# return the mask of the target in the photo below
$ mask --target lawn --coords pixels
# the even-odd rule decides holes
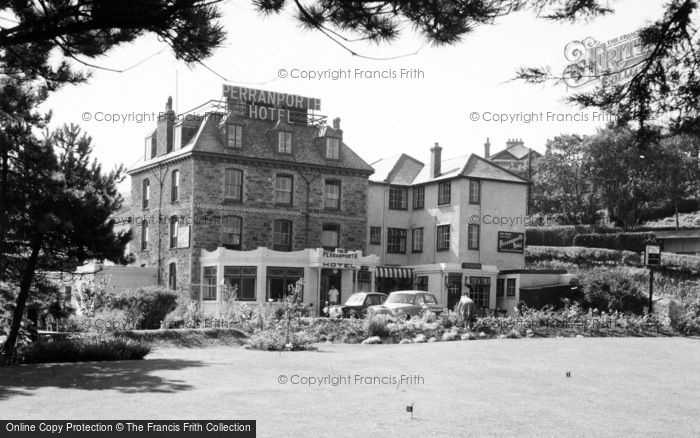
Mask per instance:
[[[679,338],[552,338],[484,340],[412,345],[363,345],[321,344],[316,352],[253,352],[236,346],[189,349],[158,349],[143,361],[22,366],[0,370],[0,414],[5,419],[257,419],[259,437],[286,436],[627,436],[696,436],[700,426],[700,372],[700,339]],[[301,384],[279,383],[280,375],[296,380],[305,377],[350,376],[346,384],[309,387]],[[358,383],[355,376],[375,378],[400,378],[401,374],[413,376],[413,384]],[[414,403],[414,419],[406,411],[406,405]]]

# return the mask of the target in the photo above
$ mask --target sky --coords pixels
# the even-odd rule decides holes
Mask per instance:
[[[380,45],[352,44],[352,48],[363,55],[394,60],[372,60],[356,57],[320,33],[300,29],[289,9],[280,15],[260,16],[248,0],[229,0],[223,3],[221,23],[229,34],[226,41],[204,65],[188,65],[175,59],[167,45],[148,35],[88,62],[107,68],[126,71],[119,73],[93,68],[88,83],[65,87],[51,95],[41,108],[53,111],[52,126],[77,122],[93,138],[94,154],[108,169],[120,164],[130,167],[144,155],[144,139],[156,126],[152,115],[164,110],[167,98],[172,95],[176,111],[185,112],[209,100],[221,98],[224,83],[319,98],[322,114],[331,119],[340,117],[345,143],[369,163],[404,152],[427,163],[431,147],[437,142],[443,147],[443,158],[473,153],[483,155],[486,138],[490,139],[492,153],[502,150],[509,138],[518,138],[533,149],[544,152],[546,140],[565,133],[592,134],[610,118],[594,109],[580,109],[564,101],[574,91],[561,84],[530,85],[514,79],[518,67],[550,66],[555,73],[566,67],[565,48],[568,43],[590,37],[598,41],[608,41],[631,32],[660,17],[664,1],[655,0],[628,0],[610,1],[615,13],[589,22],[553,23],[537,18],[529,11],[502,17],[493,25],[478,27],[458,44],[436,47],[429,45],[408,27],[398,41]],[[332,73],[343,70],[344,76],[333,81]],[[119,188],[125,193],[129,190],[128,178]],[[309,74],[326,75],[311,79]],[[403,68],[408,77],[401,78]]]

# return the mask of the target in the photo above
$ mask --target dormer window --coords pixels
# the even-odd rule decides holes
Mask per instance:
[[[235,148],[237,149],[242,148],[243,144],[242,140],[243,134],[243,126],[234,124],[226,124],[227,134],[227,139],[226,146],[230,148]]]
[[[285,154],[292,154],[292,132],[286,131],[278,131],[278,153]]]
[[[180,149],[182,146],[182,124],[175,126],[174,133],[174,138],[173,143],[174,149]],[[172,147],[168,147],[167,153],[171,152],[173,148]]]
[[[157,146],[156,137],[155,133],[145,138],[145,159],[151,159],[156,157],[157,151]]]
[[[180,149],[186,145],[195,135],[198,128],[194,126],[191,126],[181,123],[176,125],[174,129],[173,147],[168,150],[168,153],[174,150]]]
[[[326,138],[326,158],[328,159],[339,160],[340,144],[340,139],[336,138]]]

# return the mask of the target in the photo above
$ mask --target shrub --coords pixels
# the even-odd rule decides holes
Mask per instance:
[[[438,321],[441,326],[445,329],[450,329],[456,324],[459,319],[459,317],[455,312],[448,309],[440,314]]]
[[[641,232],[631,233],[597,234],[580,234],[575,237],[573,241],[573,246],[580,246],[590,248],[603,248],[623,251],[643,252],[647,244],[658,244],[654,233],[650,232]]]
[[[142,359],[151,352],[151,347],[145,343],[119,337],[99,337],[95,338],[78,338],[49,342],[37,342],[21,350],[19,356],[21,362],[26,363],[80,362],[93,361],[138,360]]]
[[[252,349],[272,351],[282,351],[286,350],[290,351],[307,350],[311,347],[312,340],[310,336],[302,332],[295,332],[289,333],[288,339],[283,330],[275,329],[273,330],[264,330],[255,332],[249,337],[246,348]]]
[[[391,332],[389,327],[390,317],[387,315],[372,315],[365,320],[364,329],[365,335],[368,337],[378,336],[379,337],[386,337],[390,336]]]
[[[602,310],[625,312],[629,312],[637,314],[642,314],[646,307],[648,300],[645,295],[627,275],[617,271],[611,271],[599,269],[595,269],[584,274],[580,279],[583,286],[585,304],[590,308],[596,308]]]
[[[694,299],[685,301],[677,305],[672,306],[669,312],[669,316],[671,321],[671,326],[684,334],[691,335],[695,335],[700,334],[700,297],[695,297]]]
[[[205,316],[199,301],[192,298],[189,293],[183,290],[181,290],[176,292],[176,308],[166,315],[161,324],[161,328],[183,328],[187,326],[195,327]]]
[[[247,347],[255,349],[270,350],[280,351],[281,350],[303,350],[308,349],[313,341],[312,336],[307,332],[311,331],[309,322],[303,320],[304,314],[307,310],[301,301],[301,292],[303,285],[303,279],[299,279],[294,286],[290,290],[284,301],[284,307],[277,308],[282,310],[282,314],[281,319],[270,325],[270,327],[256,332],[250,337]]]
[[[153,286],[149,287],[142,287],[134,289],[128,289],[111,297],[108,303],[108,307],[114,309],[124,310],[129,320],[133,321],[136,329],[158,329],[161,325],[161,321],[165,318],[167,314],[176,309],[177,305],[178,295],[173,291],[160,286]]]
[[[362,344],[381,344],[382,342],[380,337],[376,336],[372,336],[362,341]]]
[[[423,343],[427,342],[427,338],[425,335],[425,334],[420,333],[413,339],[413,343]]]
[[[451,331],[443,333],[441,340],[444,341],[454,341],[458,339],[459,339],[459,333],[456,331]]]

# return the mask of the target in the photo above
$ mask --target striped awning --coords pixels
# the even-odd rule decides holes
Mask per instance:
[[[388,267],[376,267],[376,277],[393,278],[414,278],[414,272],[412,268]]]

